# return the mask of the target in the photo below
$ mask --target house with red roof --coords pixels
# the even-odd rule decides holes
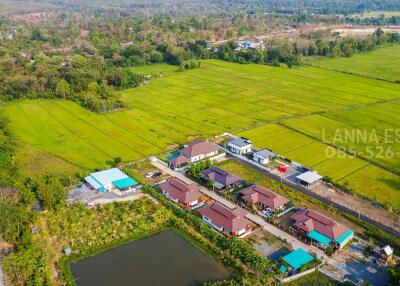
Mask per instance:
[[[308,209],[302,209],[293,214],[290,218],[292,219],[293,223],[292,227],[297,230],[299,234],[309,238],[312,242],[317,243],[322,246],[326,247],[330,245],[340,248],[344,247],[353,237],[354,233],[351,229],[313,210],[306,208]]]
[[[174,169],[183,167],[192,163],[195,163],[207,158],[215,156],[219,153],[220,148],[217,145],[204,140],[197,140],[192,142],[185,145],[183,149],[180,150],[178,156],[174,156],[169,159],[169,163],[170,167]]]
[[[253,185],[243,189],[240,191],[241,197],[245,204],[251,207],[255,207],[258,209],[270,208],[275,211],[279,210],[285,207],[289,203],[289,199],[283,197],[262,186],[257,185]]]
[[[241,237],[251,232],[252,222],[245,217],[245,212],[238,207],[231,209],[217,202],[214,202],[200,209],[199,212],[205,222],[217,230],[224,234],[228,236],[237,236]]]
[[[182,207],[188,210],[191,210],[197,207],[201,206],[203,201],[199,186],[193,183],[192,184],[188,184],[177,178],[173,177],[168,179],[159,186],[163,194],[168,198]]]

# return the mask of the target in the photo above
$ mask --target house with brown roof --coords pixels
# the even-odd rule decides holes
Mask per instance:
[[[225,189],[230,189],[241,184],[242,180],[241,178],[223,169],[216,166],[212,166],[211,168],[207,169],[202,172],[202,179],[206,181],[207,182],[212,181],[214,186],[217,190],[221,191]]]
[[[354,232],[347,227],[313,210],[306,208],[308,209],[302,209],[298,211],[290,217],[292,219],[293,223],[292,227],[297,230],[299,234],[304,236],[310,238],[312,242],[317,243],[324,247],[331,245],[341,248],[346,244],[353,238]]]
[[[169,159],[169,163],[170,167],[174,168],[180,168],[189,164],[201,161],[201,160],[212,157],[218,154],[220,149],[217,145],[204,140],[197,140],[192,142],[185,145],[184,148],[179,151],[179,156],[174,157]]]
[[[203,201],[199,186],[193,183],[192,184],[188,184],[177,178],[173,177],[168,179],[159,186],[163,194],[168,198],[174,202],[178,204],[184,208],[190,210],[197,207],[201,206]]]
[[[228,236],[243,236],[251,231],[252,224],[249,220],[245,218],[245,212],[238,207],[231,209],[217,202],[214,202],[202,208],[199,212],[205,222],[217,230]]]
[[[285,207],[289,203],[289,199],[283,197],[275,193],[270,190],[258,185],[253,185],[243,189],[240,191],[241,197],[246,204],[251,207],[255,207],[259,209],[270,208],[275,211],[279,210]]]

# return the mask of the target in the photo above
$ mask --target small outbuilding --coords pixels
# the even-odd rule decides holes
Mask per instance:
[[[253,154],[253,159],[254,161],[263,165],[265,165],[269,164],[269,163],[273,157],[277,156],[276,155],[275,153],[268,149],[264,149],[258,151]]]
[[[308,171],[306,172],[301,174],[296,177],[298,179],[298,183],[302,185],[307,187],[311,187],[322,179],[322,176],[317,173],[318,172],[312,171]]]
[[[293,275],[294,273],[292,272],[297,272],[298,269],[307,264],[311,262],[316,258],[301,248],[299,248],[284,256],[282,259],[283,262],[280,268],[281,271],[285,273],[289,270]]]

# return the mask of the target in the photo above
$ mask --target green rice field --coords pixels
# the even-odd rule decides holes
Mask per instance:
[[[400,208],[400,183],[399,176],[391,173],[362,160],[335,149],[301,134],[276,124],[269,124],[237,134],[250,139],[257,148],[268,148],[290,159],[317,170],[322,175],[331,177],[335,181],[346,185],[358,193],[380,202],[389,204],[396,208]]]
[[[387,45],[389,46],[382,47],[370,52],[362,54],[356,54],[348,58],[314,58],[308,61],[311,65],[329,69],[376,78],[384,79],[395,82],[400,80],[400,45]]]
[[[138,88],[121,91],[122,100],[129,104],[130,108],[122,111],[105,114],[93,113],[72,102],[57,100],[29,100],[5,104],[5,110],[11,119],[10,128],[21,143],[17,158],[26,175],[51,172],[67,173],[104,167],[112,158],[121,157],[125,162],[164,152],[174,144],[187,142],[195,137],[208,137],[226,132],[236,132],[279,120],[304,132],[314,133],[319,129],[318,120],[310,120],[310,124],[300,124],[301,120],[315,116],[324,116],[328,122],[322,124],[330,130],[332,120],[338,125],[354,125],[358,128],[369,127],[381,122],[381,118],[389,115],[386,126],[397,126],[396,102],[400,97],[400,89],[398,84],[312,67],[303,67],[291,69],[249,64],[242,65],[214,60],[202,61],[201,68],[182,72],[177,71],[176,67],[162,65],[134,68],[137,72],[144,74],[155,74],[162,72],[164,77],[151,79],[150,83]],[[316,169],[322,173],[340,181],[352,179],[359,193],[376,195],[385,200],[398,201],[399,195],[398,184],[393,183],[398,177],[376,167],[382,176],[375,179],[373,185],[358,175],[362,170],[372,172],[366,162],[339,153],[329,160],[323,156],[327,145],[276,124],[270,124],[245,132],[259,147],[266,147]],[[383,163],[395,168],[399,165],[396,158]],[[365,117],[369,110],[377,110],[376,116]]]

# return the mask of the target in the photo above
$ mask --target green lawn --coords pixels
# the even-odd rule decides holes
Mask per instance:
[[[367,53],[353,55],[352,57],[346,58],[343,57],[339,58],[312,58],[307,61],[314,66],[322,67],[327,69],[341,71],[376,78],[380,78],[392,81],[400,81],[400,45],[388,45]]]
[[[72,172],[77,168],[92,169],[104,167],[107,161],[119,156],[125,161],[135,160],[164,151],[173,144],[186,142],[197,136],[208,137],[228,131],[235,132],[267,122],[280,119],[301,120],[297,115],[305,116],[323,112],[326,117],[331,116],[336,124],[356,124],[357,128],[376,125],[382,117],[388,116],[386,126],[397,126],[396,106],[375,103],[400,98],[399,85],[382,81],[345,74],[313,67],[303,67],[290,69],[250,64],[243,65],[214,60],[202,61],[201,68],[182,72],[176,71],[176,67],[165,65],[148,66],[134,69],[145,74],[163,72],[165,77],[150,80],[149,84],[138,88],[121,91],[122,99],[131,107],[123,111],[106,114],[93,113],[71,102],[59,100],[28,100],[6,104],[5,109],[11,120],[10,128],[22,144],[18,156],[27,173]],[[277,125],[269,124],[263,132],[255,129],[250,136],[258,146],[268,146],[275,151],[312,167],[320,168],[321,172],[338,180],[344,178],[363,166],[363,162],[350,158],[332,158],[328,160],[324,157],[325,145]],[[381,181],[380,185],[397,196],[399,192],[390,181]],[[54,169],[48,161],[57,163],[58,167]],[[314,129],[314,119],[307,128]],[[328,128],[331,121],[322,124]],[[396,165],[396,160],[386,163]],[[366,116],[376,110],[373,116]],[[348,109],[355,106],[359,109]]]

